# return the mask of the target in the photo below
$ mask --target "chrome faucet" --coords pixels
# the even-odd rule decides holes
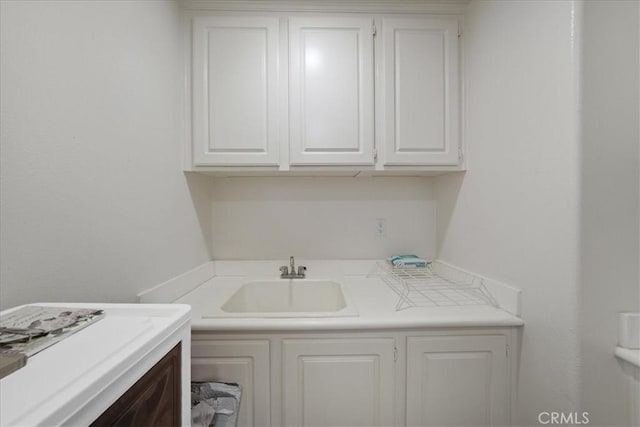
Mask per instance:
[[[280,271],[281,273],[280,277],[283,279],[305,278],[307,268],[304,266],[299,266],[296,273],[295,262],[294,258],[292,255],[290,258],[290,264],[288,268],[286,265],[280,267]]]

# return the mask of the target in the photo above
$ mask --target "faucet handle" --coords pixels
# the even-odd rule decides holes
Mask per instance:
[[[306,266],[298,266],[297,276],[298,275],[300,277],[305,277],[307,268]]]
[[[281,277],[283,276],[287,276],[288,274],[288,268],[285,264],[285,266],[281,266],[279,269],[281,273]]]

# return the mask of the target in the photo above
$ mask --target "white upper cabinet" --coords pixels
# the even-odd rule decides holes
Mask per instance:
[[[459,59],[458,44],[459,26],[456,18],[383,18],[382,23],[382,49],[384,73],[382,84],[384,97],[382,131],[383,165],[457,165],[459,161]]]
[[[459,170],[464,167],[461,156],[460,123],[459,15],[398,14],[389,12],[373,16],[362,8],[362,13],[288,12],[281,6],[272,13],[265,11],[253,16],[239,10],[227,10],[204,16],[194,16],[192,21],[191,98],[192,137],[187,150],[187,169],[217,172],[294,172],[335,173],[433,172]]]
[[[374,100],[373,23],[372,18],[350,17],[297,17],[289,19],[289,89],[290,163],[294,165],[372,165],[374,161]]]
[[[194,18],[192,38],[193,138],[193,161],[196,166],[209,165],[277,165],[279,161],[278,103],[279,73],[279,19],[270,17],[209,16]]]

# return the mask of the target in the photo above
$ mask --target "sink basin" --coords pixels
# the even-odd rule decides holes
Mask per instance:
[[[348,306],[340,284],[332,281],[312,280],[299,280],[294,280],[254,281],[243,284],[221,307],[222,311],[229,313],[332,313],[339,312]]]

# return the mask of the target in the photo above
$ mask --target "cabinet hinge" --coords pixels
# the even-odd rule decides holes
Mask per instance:
[[[377,148],[375,146],[373,149],[373,157],[374,161],[376,161],[378,156]]]
[[[372,26],[372,35],[375,37],[377,34],[377,29],[375,23],[373,23]]]
[[[458,153],[459,163],[461,164],[463,161],[464,157],[462,149],[462,147],[458,147]]]
[[[506,356],[507,358],[509,357],[510,347],[508,343],[506,346]]]
[[[393,353],[394,362],[397,362],[398,355],[398,351],[396,346],[394,346]]]

